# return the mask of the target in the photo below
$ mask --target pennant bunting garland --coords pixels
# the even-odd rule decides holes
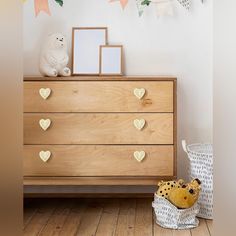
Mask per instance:
[[[49,0],[34,0],[35,12],[35,14],[37,17],[41,10],[42,11],[43,11],[49,15],[51,15],[49,8],[48,1]]]
[[[173,11],[173,7],[172,0],[135,0],[136,2],[137,7],[139,16],[142,16],[147,6],[148,6],[153,3],[155,6],[157,10],[157,16],[161,16],[168,15],[172,16],[174,12]],[[193,0],[177,0],[185,9],[189,10],[191,6],[191,1]],[[128,0],[110,0],[110,2],[114,2],[119,1],[124,10],[128,2]],[[200,0],[202,1],[204,0]]]
[[[54,0],[62,7],[63,5],[63,0]]]
[[[191,0],[178,0],[178,1],[182,6],[188,10],[190,9],[191,4]]]
[[[139,16],[142,16],[147,6],[151,5],[149,4],[154,4],[156,8],[156,13],[158,17],[167,15],[172,16],[174,15],[173,5],[172,1],[174,0],[136,0],[136,3],[138,11]],[[177,0],[185,9],[189,10],[191,6],[191,1],[193,0]],[[112,0],[110,1],[114,1],[116,0]],[[202,1],[204,0],[200,0]]]
[[[35,16],[39,16],[37,15],[42,11],[48,14],[48,15],[52,15],[51,14],[49,7],[48,0],[34,0]],[[53,0],[57,3],[62,7],[63,5],[63,0]],[[21,0],[24,4],[27,0]]]
[[[138,11],[139,17],[141,17],[143,15],[144,11],[147,6],[148,5],[142,4],[143,2],[143,0],[136,0],[136,3]]]
[[[114,2],[119,1],[123,9],[124,10],[129,0],[110,0],[110,2]]]
[[[137,7],[139,16],[142,16],[145,10],[149,5],[153,4],[156,7],[157,17],[167,15],[172,16],[173,14],[173,6],[172,1],[174,0],[135,0],[136,2]],[[41,11],[46,13],[49,15],[51,15],[48,2],[50,0],[34,0],[35,15],[38,16],[38,15]],[[188,10],[190,9],[192,0],[177,0],[184,8]],[[123,10],[125,9],[127,5],[129,0],[109,0],[109,2],[117,2],[119,1],[121,6]],[[53,0],[62,7],[64,2],[64,0]],[[24,3],[25,3],[29,0],[21,0],[23,4]],[[202,4],[205,0],[201,0]]]
[[[143,14],[146,7],[150,5],[152,1],[150,0],[136,0],[136,3],[138,10],[139,17],[141,17]]]

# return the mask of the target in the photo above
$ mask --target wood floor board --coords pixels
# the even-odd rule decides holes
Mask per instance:
[[[23,224],[23,228],[25,228],[32,218],[34,214],[35,214],[37,210],[39,205],[38,203],[39,203],[37,199],[36,198],[33,202],[32,199],[26,199],[24,202],[24,211]]]
[[[85,211],[83,215],[79,226],[76,234],[78,236],[90,236],[95,235],[96,231],[97,231],[98,225],[100,221],[103,209],[103,204],[100,202],[94,202],[92,201],[88,203],[88,206]]]
[[[150,199],[137,199],[136,213],[135,226],[135,236],[151,236],[152,234],[152,210],[150,202]]]
[[[74,204],[66,220],[60,233],[60,236],[76,235],[76,231],[77,232],[81,222],[83,216],[85,212],[88,205],[86,199],[77,199]]]
[[[24,236],[29,236],[38,235],[41,231],[46,225],[50,217],[53,213],[58,202],[53,200],[49,200],[51,201],[43,201],[40,203],[38,203],[38,207],[36,212],[32,218],[29,224],[25,227],[24,232]]]
[[[115,233],[114,235],[117,236],[133,236],[134,234],[135,223],[136,205],[136,199],[126,199],[120,202],[120,208],[118,217],[117,222]]]
[[[212,234],[213,236],[213,220],[206,220],[207,226],[211,236]]]
[[[161,227],[154,222],[156,221],[153,221],[153,236],[173,236],[172,231],[173,230],[166,229]]]
[[[115,232],[116,226],[115,228],[117,221],[119,212],[120,202],[118,199],[109,199],[108,201],[107,199],[107,204],[104,206],[101,218],[96,232],[96,236],[111,236]]]
[[[25,228],[27,226],[34,215],[37,211],[37,208],[26,208],[25,213],[24,211],[23,226]]]
[[[194,236],[208,236],[210,235],[208,229],[207,225],[206,220],[202,219],[199,218],[199,226],[193,229],[191,229],[191,235]]]
[[[191,236],[191,231],[189,230],[172,230],[172,235],[175,236]]]
[[[41,236],[49,236],[54,235],[52,236],[60,235],[60,233],[67,218],[69,214],[73,204],[72,200],[63,201],[59,204],[58,204],[53,212],[53,214],[49,216],[49,220],[48,220],[46,225],[45,226],[39,234]]]
[[[33,199],[24,203],[24,236],[54,236],[58,235],[63,236],[143,236],[209,236],[213,235],[213,221],[209,220],[199,219],[200,223],[198,227],[190,230],[172,230],[163,228],[156,224],[151,205],[152,199],[150,198],[137,198],[119,199],[113,198],[79,199],[81,198],[71,199]]]

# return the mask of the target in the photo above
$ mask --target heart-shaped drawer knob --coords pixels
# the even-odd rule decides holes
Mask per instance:
[[[134,90],[134,94],[138,99],[142,99],[144,96],[146,92],[147,91],[143,88],[135,88]]]
[[[51,155],[51,152],[49,151],[40,151],[39,154],[40,159],[44,162],[46,162],[50,159]]]
[[[147,122],[143,119],[135,119],[133,122],[134,125],[136,129],[141,130],[143,129],[146,123]]]
[[[45,131],[49,128],[51,124],[51,120],[49,119],[41,119],[39,122],[40,127]]]
[[[45,100],[49,97],[51,93],[51,89],[49,88],[41,88],[39,91],[40,96]]]
[[[138,162],[142,162],[146,155],[147,154],[143,151],[135,151],[134,153],[134,157]]]

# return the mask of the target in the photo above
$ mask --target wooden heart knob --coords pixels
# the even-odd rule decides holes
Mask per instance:
[[[146,92],[147,91],[143,88],[135,88],[134,90],[134,94],[138,99],[142,99]]]
[[[41,88],[39,91],[40,96],[44,99],[46,100],[50,95],[51,93],[51,89],[49,88]]]
[[[138,162],[142,162],[146,155],[147,154],[143,151],[135,151],[134,153],[134,157]]]
[[[49,128],[51,124],[51,120],[49,119],[41,119],[39,122],[40,127],[45,131]]]
[[[136,129],[141,130],[144,128],[146,121],[143,119],[135,119],[133,123]]]
[[[49,151],[40,151],[39,154],[40,159],[44,162],[47,162],[51,156],[51,152]]]

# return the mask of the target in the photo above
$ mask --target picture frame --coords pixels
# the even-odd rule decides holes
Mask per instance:
[[[121,45],[101,45],[100,48],[100,55],[99,74],[102,75],[115,75],[119,76],[123,75],[123,46]]]
[[[100,45],[107,45],[108,41],[108,32],[107,27],[74,27],[72,30],[72,75],[99,75],[100,63]]]

